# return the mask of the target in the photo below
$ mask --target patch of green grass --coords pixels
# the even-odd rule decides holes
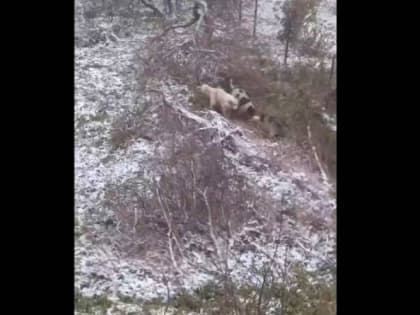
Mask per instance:
[[[137,304],[138,302],[135,297],[125,296],[119,296],[119,300],[123,303],[128,304]]]
[[[155,298],[151,300],[145,302],[143,306],[143,310],[145,313],[146,314],[150,314],[152,310],[153,311],[159,310],[166,306],[166,304],[163,298]]]
[[[200,309],[206,301],[204,298],[200,298],[200,296],[196,294],[190,294],[184,291],[179,294],[175,297],[171,303],[173,307],[180,311],[199,311]]]
[[[105,296],[94,297],[90,298],[82,296],[80,293],[76,293],[75,298],[75,311],[82,313],[93,314],[103,314],[105,315],[108,309],[112,306],[112,302],[105,297]]]
[[[184,315],[193,312],[200,312],[206,314],[243,314],[250,315],[265,314],[269,308],[274,308],[276,314],[281,312],[286,315],[336,315],[335,266],[329,266],[315,272],[309,272],[299,265],[292,267],[293,272],[288,275],[287,286],[279,279],[273,279],[270,272],[263,290],[258,286],[246,284],[237,287],[231,282],[218,285],[214,282],[210,282],[190,292],[182,291],[170,298],[169,305],[162,299],[155,299],[144,304],[144,309],[148,311],[164,310],[167,306],[175,315]],[[324,277],[326,273],[332,275],[333,280],[328,280]]]

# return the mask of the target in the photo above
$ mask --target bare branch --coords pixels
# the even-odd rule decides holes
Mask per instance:
[[[157,8],[152,4],[147,2],[145,1],[147,0],[140,0],[144,5],[145,6],[151,9],[156,15],[160,17],[164,17],[165,15]]]
[[[175,243],[177,246],[182,259],[185,259],[184,250],[183,246],[182,246],[180,241],[176,233],[177,232],[172,229],[172,221],[168,220],[171,226],[170,228],[171,230],[171,237],[175,242]],[[169,211],[169,207],[167,203],[166,204],[166,200],[161,198],[160,201],[165,205],[163,205],[167,212],[167,215],[169,219],[168,213]]]
[[[221,258],[217,240],[214,232],[214,228],[212,218],[212,212],[207,196],[207,191],[208,187],[206,187],[203,192],[197,188],[197,190],[202,196],[204,200],[206,207],[208,211],[208,221],[209,223],[210,235],[215,246],[216,254],[219,259]]]
[[[193,16],[192,20],[185,24],[181,25],[177,25],[166,28],[163,32],[163,33],[155,37],[153,40],[154,41],[161,38],[166,35],[169,31],[174,30],[178,28],[187,28],[196,23],[197,23],[197,25],[195,29],[195,33],[197,33],[199,28],[201,25],[202,21],[207,14],[207,3],[204,1],[195,1],[194,7],[192,8],[193,12]]]
[[[325,171],[324,170],[321,163],[317,153],[315,145],[313,143],[312,139],[312,135],[309,123],[307,126],[308,141],[309,140],[311,147],[312,150],[316,161],[320,171],[322,179],[327,186],[328,184],[328,178]]]
[[[133,234],[137,233],[136,232],[136,228],[138,221],[138,211],[137,206],[134,210],[134,219],[133,230]]]
[[[213,53],[221,55],[223,57],[227,57],[227,55],[222,52],[214,50],[207,49],[203,49],[195,48],[196,49],[191,49],[192,52],[198,52],[209,53]]]
[[[167,212],[163,203],[160,192],[159,193],[159,188],[156,188],[156,195],[162,211],[163,213],[168,226],[168,234],[167,232],[168,239],[168,243],[170,255],[174,268],[182,274],[181,270],[180,270],[176,261],[173,249],[172,242],[172,225]]]
[[[197,189],[196,181],[196,177],[194,165],[194,160],[191,160],[191,170],[193,179],[192,196],[192,202],[193,202],[192,206],[193,212],[196,208],[196,187]]]

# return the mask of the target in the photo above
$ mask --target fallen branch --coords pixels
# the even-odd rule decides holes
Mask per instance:
[[[161,38],[167,34],[170,30],[174,30],[178,28],[187,28],[197,22],[195,21],[197,20],[193,20],[188,23],[184,25],[177,25],[170,27],[169,27],[162,32],[164,33],[162,33],[154,38],[153,38],[152,42],[156,41],[156,40]]]
[[[206,49],[194,48],[196,49],[191,49],[192,52],[202,52],[211,53],[215,53],[224,54],[220,52],[215,50]]]

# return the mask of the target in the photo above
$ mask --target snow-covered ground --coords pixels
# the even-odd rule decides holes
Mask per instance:
[[[107,185],[124,183],[134,179],[147,183],[154,175],[154,171],[150,166],[161,143],[135,138],[125,150],[111,150],[110,137],[112,121],[124,111],[138,107],[146,96],[138,93],[136,55],[145,49],[145,40],[154,30],[133,32],[130,36],[112,40],[112,24],[98,20],[97,24],[108,36],[106,40],[89,47],[76,47],[75,58],[75,212],[77,218],[75,248],[75,287],[80,294],[88,297],[105,295],[117,301],[119,297],[133,297],[143,300],[167,296],[166,288],[161,275],[166,275],[171,281],[171,294],[182,287],[189,289],[202,285],[212,279],[208,257],[201,252],[191,250],[186,259],[179,263],[181,274],[169,274],[164,260],[159,264],[159,254],[151,247],[142,258],[125,255],[112,240],[102,222],[112,215],[103,205]],[[335,210],[335,201],[330,194],[330,187],[323,184],[318,172],[298,150],[286,140],[276,144],[255,135],[252,131],[228,121],[216,113],[192,113],[187,100],[186,87],[169,81],[157,85],[180,116],[191,122],[198,128],[216,128],[222,137],[230,134],[237,149],[235,153],[225,149],[225,155],[235,168],[231,171],[245,176],[256,191],[263,191],[269,195],[271,202],[286,206],[292,206],[303,214],[308,214],[324,219],[327,228],[317,231],[297,219],[287,218],[273,229],[269,234],[257,239],[249,238],[249,230],[263,230],[262,223],[256,223],[255,218],[244,224],[242,231],[235,234],[230,241],[232,256],[228,261],[234,281],[252,280],[251,264],[257,266],[276,252],[276,260],[283,261],[284,248],[276,246],[271,240],[279,235],[295,239],[289,255],[291,260],[304,262],[308,269],[314,269],[326,260],[334,259],[335,233],[332,217]],[[260,3],[260,22],[258,28],[265,40],[277,43],[273,39],[278,30],[275,26],[275,13],[272,9],[273,0],[266,0]],[[335,18],[331,10],[332,0],[322,6],[321,15],[335,32]],[[254,250],[236,251],[234,244],[245,239],[254,246]],[[185,245],[192,244],[208,245],[208,241],[192,235]],[[257,160],[258,167],[243,162],[253,158]]]

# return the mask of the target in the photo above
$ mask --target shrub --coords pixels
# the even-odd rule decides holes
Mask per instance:
[[[187,314],[191,312],[199,312],[205,314],[243,314],[248,315],[271,314],[300,315],[336,315],[336,293],[335,280],[326,280],[320,271],[310,272],[306,271],[299,265],[291,266],[291,271],[288,277],[287,284],[279,279],[273,278],[272,269],[256,271],[260,274],[265,274],[267,278],[264,286],[249,284],[244,284],[238,287],[233,284],[227,286],[216,283],[212,281],[191,292],[181,291],[170,299],[169,305],[175,314]],[[157,309],[165,307],[165,301],[153,305]],[[334,276],[335,271],[330,270],[330,274]]]
[[[152,135],[150,135],[150,119],[147,115],[143,115],[148,108],[152,104],[148,103],[140,107],[135,107],[134,110],[127,110],[122,113],[117,117],[116,117],[112,123],[111,129],[110,142],[112,150],[122,149],[126,147],[130,141],[138,138],[142,138],[148,140],[152,140]]]

